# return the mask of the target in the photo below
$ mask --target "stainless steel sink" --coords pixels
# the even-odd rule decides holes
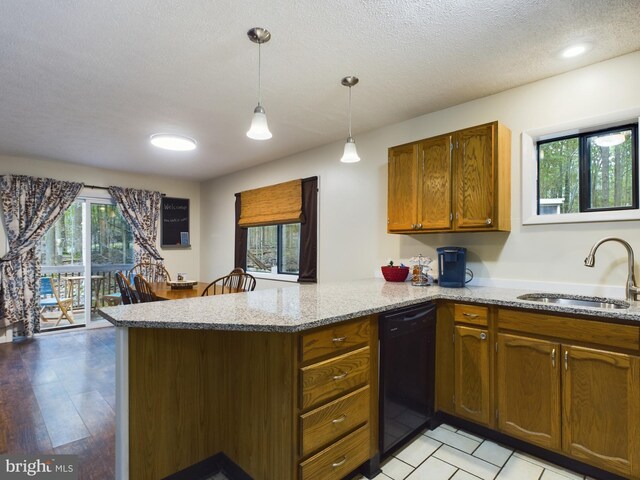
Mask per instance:
[[[548,293],[532,293],[519,296],[518,299],[531,301],[569,306],[593,307],[607,309],[624,309],[629,308],[630,304],[626,301],[606,298],[575,295],[556,294]]]

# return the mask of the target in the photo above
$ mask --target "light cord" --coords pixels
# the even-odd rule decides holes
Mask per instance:
[[[258,43],[259,49],[259,65],[258,84],[258,104],[260,107],[261,103],[261,42]]]
[[[351,86],[349,86],[349,137],[352,137],[351,120]]]

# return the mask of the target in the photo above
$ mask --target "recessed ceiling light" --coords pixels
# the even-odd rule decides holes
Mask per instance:
[[[570,46],[561,51],[561,58],[572,58],[583,54],[590,49],[590,45],[586,43],[581,43],[583,44],[578,44]]]
[[[619,145],[625,142],[626,138],[623,133],[615,133],[617,134],[612,134],[604,136],[600,136],[595,139],[596,146],[604,147],[610,147],[614,146]]]
[[[159,148],[174,151],[188,151],[196,149],[197,142],[193,138],[175,134],[153,134],[150,138],[151,144]]]

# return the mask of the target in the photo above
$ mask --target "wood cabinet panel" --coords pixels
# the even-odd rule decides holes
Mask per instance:
[[[638,351],[640,347],[640,327],[631,325],[625,325],[587,320],[542,313],[507,309],[498,309],[498,324],[499,328],[556,338],[593,344],[597,344],[625,349]]]
[[[388,179],[388,231],[404,231],[411,230],[416,223],[418,210],[416,200],[418,196],[418,146],[416,142],[412,144],[389,148]]]
[[[490,421],[490,345],[488,332],[484,329],[455,325],[455,413],[460,416],[476,422],[488,425]]]
[[[498,428],[505,433],[545,448],[559,450],[561,446],[561,418],[560,383],[561,353],[560,344],[520,336],[498,333],[497,360]]]
[[[574,346],[565,346],[563,353],[563,450],[575,458],[624,476],[638,478],[640,474],[640,358],[628,355]]]
[[[301,369],[300,393],[301,391],[300,406],[303,409],[311,408],[339,396],[352,389],[365,385],[369,382],[370,359],[370,350],[368,346],[354,351]]]
[[[451,139],[450,134],[430,139],[421,142],[419,148],[419,161],[421,161],[421,168],[419,168],[418,211],[417,221],[420,230],[436,230],[449,229],[451,225],[451,184],[452,180]]]
[[[307,362],[336,354],[360,345],[368,344],[370,337],[370,317],[366,317],[353,322],[341,323],[327,327],[308,333],[301,335],[301,346],[300,350],[302,362]]]
[[[301,443],[301,456],[306,456],[321,448],[325,447],[346,433],[367,422],[369,417],[370,388],[367,386],[305,414],[300,417]]]
[[[455,410],[454,401],[455,355],[454,354],[454,304],[450,303],[440,303],[437,307],[436,340],[436,410],[454,414]]]
[[[489,311],[488,307],[479,305],[455,304],[455,316],[454,318],[456,323],[464,323],[487,327]]]
[[[493,208],[494,202],[494,141],[494,124],[487,124],[458,132],[455,136],[456,150],[455,170],[457,199],[456,206],[455,224],[457,228],[480,228],[490,227],[495,219]]]
[[[369,438],[370,432],[369,426],[365,425],[343,439],[300,464],[300,480],[336,480],[341,479],[369,458],[368,453]]]

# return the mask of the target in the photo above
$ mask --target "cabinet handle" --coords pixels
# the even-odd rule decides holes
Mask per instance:
[[[564,357],[564,362],[565,370],[568,370],[568,350],[565,350]]]
[[[552,349],[551,355],[552,367],[555,368],[556,366],[556,348]]]
[[[344,378],[348,375],[349,372],[343,372],[342,374],[333,376],[333,380],[340,380]]]
[[[416,224],[411,224],[411,229],[415,229],[416,228]]]
[[[346,462],[347,458],[346,456],[343,456],[342,459],[337,462],[333,463],[332,466],[334,468],[336,468],[343,465]]]
[[[488,335],[484,332],[481,332],[480,335],[480,339],[482,340],[486,340],[487,336]]]
[[[477,314],[467,313],[463,313],[464,318],[465,317],[472,318],[478,318],[479,315]]]
[[[419,222],[416,226],[417,229],[421,229],[423,225],[420,223]]]
[[[454,220],[453,219],[453,213],[450,213],[450,221]]]
[[[332,342],[336,343],[340,343],[345,341],[347,337],[348,336],[344,336],[342,337],[334,337],[332,340]]]
[[[335,424],[343,422],[346,418],[347,416],[348,415],[344,414],[339,417],[335,419],[332,420],[332,423]]]
[[[492,219],[491,218],[487,218],[486,220],[486,224],[489,225],[493,224],[492,223]]]

